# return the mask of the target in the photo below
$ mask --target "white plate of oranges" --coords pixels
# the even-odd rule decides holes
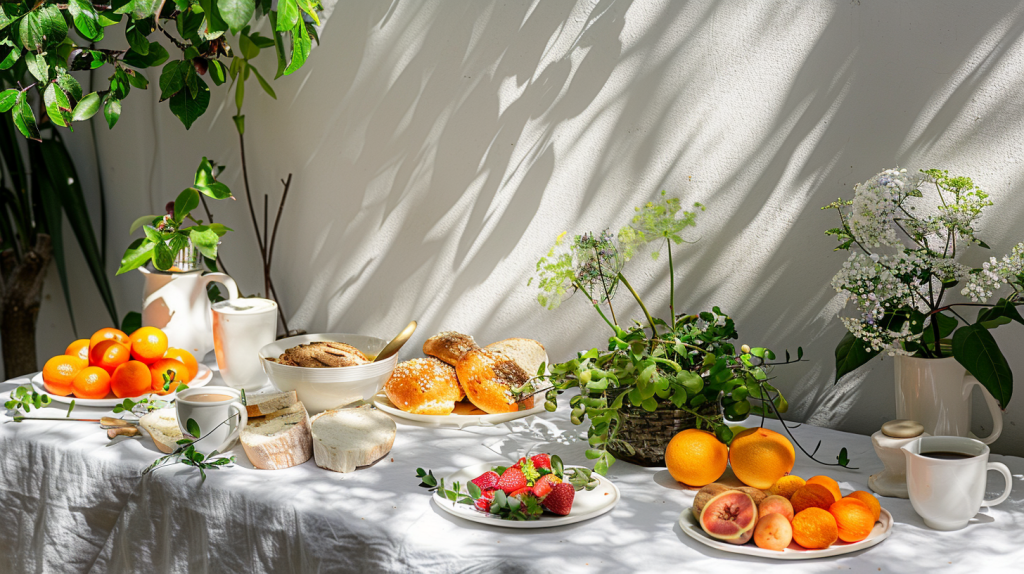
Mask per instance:
[[[69,404],[74,399],[76,406],[111,407],[118,405],[126,398],[136,399],[156,394],[171,400],[180,382],[192,387],[204,386],[212,379],[212,372],[206,365],[200,364],[188,351],[168,347],[167,337],[159,328],[143,327],[128,335],[115,328],[100,329],[89,339],[80,339],[70,343],[64,354],[49,358],[41,372],[32,377],[31,381],[38,391],[48,394],[54,402]]]

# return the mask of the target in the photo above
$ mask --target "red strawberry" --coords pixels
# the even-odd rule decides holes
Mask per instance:
[[[490,507],[494,497],[494,489],[486,489],[488,490],[483,490],[480,497],[476,499],[474,506],[478,509],[485,512],[490,512]]]
[[[534,490],[530,487],[525,487],[515,491],[509,495],[509,498],[516,498],[520,500],[520,501],[524,501],[527,496],[535,496]]]
[[[533,494],[538,498],[542,500],[548,495],[556,484],[561,483],[561,480],[556,476],[552,474],[542,476],[533,487]]]
[[[553,486],[552,491],[544,498],[542,505],[549,511],[555,514],[566,515],[570,513],[575,493],[575,490],[571,484],[567,483],[560,483]]]
[[[494,489],[499,479],[499,476],[496,472],[488,471],[472,480],[470,482],[478,486],[482,490],[487,490]]]
[[[519,465],[513,465],[506,469],[497,482],[495,487],[503,491],[507,494],[517,491],[528,486],[527,481]]]
[[[535,455],[530,459],[533,463],[535,468],[540,469],[546,469],[550,470],[551,466],[550,455],[543,453]]]

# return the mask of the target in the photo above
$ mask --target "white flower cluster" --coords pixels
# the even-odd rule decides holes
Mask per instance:
[[[849,218],[849,226],[855,237],[865,244],[874,247],[886,246],[899,247],[904,246],[892,225],[900,202],[911,190],[915,190],[919,182],[918,178],[908,174],[906,169],[887,169],[863,183],[854,186],[855,193]]]
[[[1009,255],[1003,256],[1001,260],[991,257],[989,261],[984,263],[978,273],[971,274],[970,279],[966,286],[962,289],[961,294],[970,298],[974,302],[986,302],[993,295],[993,291],[1009,283],[1020,281],[1019,276],[1024,273],[1024,243],[1018,243]]]
[[[930,290],[938,291],[942,282],[957,280],[967,276],[969,269],[950,259],[913,252],[904,251],[891,255],[853,253],[833,279],[832,284],[837,291],[856,303],[860,318],[842,317],[843,323],[854,336],[863,340],[874,350],[886,350],[890,355],[905,354],[903,343],[916,340],[920,335],[911,334],[911,324],[906,322],[897,330],[890,329],[884,318],[897,310],[911,308],[926,314],[930,310],[925,297]],[[932,277],[932,286],[920,278]]]

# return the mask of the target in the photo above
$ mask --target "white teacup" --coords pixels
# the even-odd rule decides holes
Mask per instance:
[[[184,390],[176,395],[176,414],[178,425],[184,436],[191,438],[200,438],[191,434],[188,429],[188,422],[190,418],[198,424],[200,435],[204,438],[193,443],[196,449],[208,455],[214,451],[224,452],[232,447],[240,432],[247,422],[247,410],[241,402],[241,391],[223,386],[205,386]]]
[[[1004,464],[988,462],[990,448],[980,441],[965,437],[931,436],[920,438],[902,447],[907,460],[906,478],[909,497],[914,509],[923,519],[926,525],[937,530],[957,530],[965,527],[978,512],[981,506],[995,506],[1006,500],[1011,490],[1011,473]],[[999,471],[1004,477],[1006,485],[1003,494],[992,500],[983,500],[989,470]]]
[[[258,353],[260,349],[276,340],[277,316],[277,304],[272,300],[257,298],[237,298],[216,303],[212,307],[213,319],[212,324],[214,349],[220,373],[226,384],[231,387],[248,391],[255,391],[267,384],[267,377],[263,371]]]

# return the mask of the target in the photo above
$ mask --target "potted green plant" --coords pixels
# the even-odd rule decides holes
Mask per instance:
[[[1001,260],[992,259],[975,269],[957,260],[970,246],[989,247],[976,236],[976,225],[984,209],[994,203],[970,178],[950,176],[947,170],[929,169],[913,175],[905,169],[887,169],[855,187],[853,200],[838,200],[822,208],[837,210],[841,226],[825,232],[841,242],[836,249],[852,252],[832,281],[833,287],[856,307],[853,315],[840,317],[848,331],[836,349],[836,382],[882,352],[895,357],[897,417],[918,420],[930,434],[966,436],[970,428],[970,387],[981,384],[994,419],[993,433],[984,440],[994,441],[1002,425],[1000,408],[1005,408],[1012,395],[1012,371],[989,330],[1012,321],[1024,324],[1018,310],[1024,289],[1024,244],[1019,244]],[[1000,287],[1011,291],[994,304],[986,303]],[[973,322],[963,315],[964,308],[980,308]],[[949,301],[958,288],[965,300]]]
[[[788,410],[787,402],[769,380],[772,366],[792,362],[787,352],[785,362],[774,362],[775,354],[763,347],[738,346],[734,321],[715,306],[710,312],[676,314],[674,304],[675,279],[672,246],[685,242],[680,233],[696,224],[696,211],[682,211],[679,198],[667,198],[663,191],[659,200],[647,203],[619,233],[582,234],[567,241],[563,232],[552,249],[538,261],[536,275],[540,304],[554,310],[568,294],[582,292],[612,332],[606,349],[593,348],[568,361],[550,366],[518,391],[523,394],[544,393],[548,411],[556,410],[558,396],[574,388],[580,392],[570,399],[572,423],[579,424],[589,418],[587,457],[595,460],[595,471],[604,474],[617,457],[646,467],[663,465],[666,444],[680,431],[689,428],[707,429],[728,444],[733,434],[725,420],[738,421],[752,415],[775,416]],[[623,266],[648,243],[668,249],[670,322],[654,317],[624,274]],[[625,288],[643,311],[645,322],[622,326],[615,316],[613,298],[620,287]],[[659,258],[659,250],[654,250],[651,257]]]
[[[189,350],[201,357],[213,348],[210,299],[206,296],[209,283],[217,282],[226,287],[228,300],[239,297],[236,283],[227,275],[217,271],[218,242],[231,229],[219,223],[205,223],[191,214],[208,197],[215,199],[232,198],[230,189],[215,178],[224,169],[203,157],[196,172],[193,185],[182,191],[168,208],[168,214],[161,216],[149,215],[138,218],[132,225],[131,232],[142,229],[145,235],[132,242],[122,258],[118,275],[138,268],[145,278],[141,319],[142,325],[160,328],[166,333],[170,345]],[[204,274],[199,254],[213,272]],[[153,269],[145,267],[151,261]]]

